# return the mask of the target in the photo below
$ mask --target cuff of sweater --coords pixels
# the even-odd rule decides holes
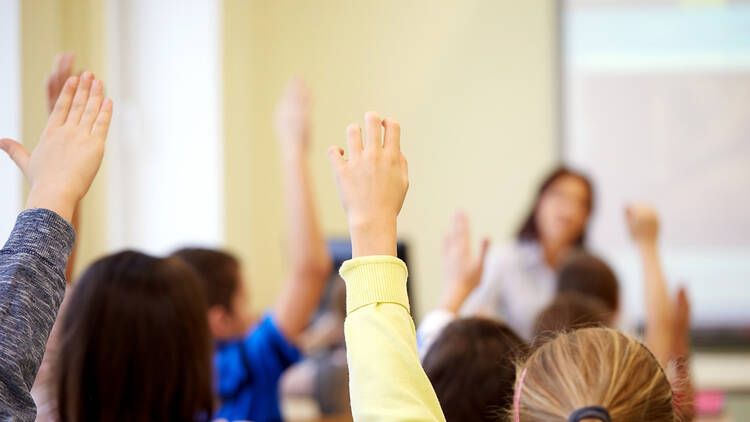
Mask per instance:
[[[401,305],[408,310],[410,309],[406,285],[408,271],[404,262],[394,256],[369,256],[352,259],[344,262],[339,271],[347,286],[347,315],[361,307],[375,303],[395,303]]]
[[[75,242],[75,231],[72,225],[63,218],[51,210],[39,208],[22,211],[19,215],[9,238],[2,250],[2,253],[31,253],[48,262],[53,266],[64,269]]]

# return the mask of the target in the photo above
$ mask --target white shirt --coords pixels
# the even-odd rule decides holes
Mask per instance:
[[[480,285],[468,298],[461,310],[461,315],[466,316],[479,314],[496,318],[504,322],[521,337],[528,341],[532,341],[534,324],[539,313],[552,301],[557,289],[555,271],[547,265],[540,245],[534,241],[516,241],[500,249],[493,248],[488,252]]]
[[[443,309],[437,309],[430,312],[425,316],[420,324],[416,332],[418,352],[422,362],[427,353],[445,328],[456,319],[456,315]]]

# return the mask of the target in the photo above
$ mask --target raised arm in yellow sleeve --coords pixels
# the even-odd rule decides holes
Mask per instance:
[[[347,316],[345,324],[347,351],[350,374],[351,405],[355,421],[445,421],[435,393],[420,363],[416,345],[415,328],[409,312],[409,305],[406,287],[407,269],[402,261],[392,256],[367,256],[345,262],[340,271],[347,284]]]
[[[329,147],[329,158],[333,167],[340,198],[347,215],[352,244],[352,260],[346,262],[339,271],[347,284],[347,314],[345,329],[350,377],[350,388],[352,413],[356,422],[383,421],[445,421],[435,393],[421,366],[417,351],[415,327],[409,313],[409,305],[406,287],[407,269],[404,263],[396,258],[396,221],[408,189],[408,172],[406,160],[400,150],[400,126],[394,119],[381,119],[376,112],[367,112],[365,116],[365,136],[363,141],[360,127],[354,123],[347,128],[348,160],[344,158],[342,149],[335,146]]]

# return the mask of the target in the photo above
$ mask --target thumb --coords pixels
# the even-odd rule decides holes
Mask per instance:
[[[16,141],[6,138],[0,139],[0,147],[14,162],[22,172],[26,176],[30,155],[22,145]]]
[[[486,257],[490,244],[490,238],[484,237],[481,242],[479,254],[477,257],[477,265],[478,269],[483,270],[484,265]]]
[[[340,147],[336,146],[330,146],[327,152],[329,160],[334,168],[337,172],[339,168],[345,164],[345,161],[343,157],[344,151]]]

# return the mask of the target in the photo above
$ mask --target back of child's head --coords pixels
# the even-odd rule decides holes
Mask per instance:
[[[570,293],[558,294],[550,304],[542,310],[535,321],[534,332],[535,338],[540,338],[563,331],[589,327],[612,326],[614,314],[602,301],[595,297],[589,297],[582,294]]]
[[[520,421],[556,422],[590,420],[582,415],[588,412],[597,414],[591,420],[600,419],[606,421],[602,413],[606,411],[611,421],[624,422],[651,422],[674,421],[671,387],[666,375],[653,355],[647,348],[634,338],[609,328],[585,328],[562,334],[537,348],[517,370],[516,392],[513,408],[513,420]],[[579,416],[569,419],[574,412]]]
[[[171,254],[186,262],[196,270],[201,277],[209,307],[220,306],[230,311],[232,310],[232,300],[239,287],[239,261],[229,253],[217,250],[201,248],[183,248]]]
[[[454,321],[446,327],[425,356],[423,363],[423,367],[435,390],[447,421],[496,421],[499,415],[511,406],[515,376],[515,362],[523,357],[527,351],[527,346],[510,328],[496,321],[483,318],[468,318]]]
[[[178,420],[186,421],[209,420],[213,404],[211,355],[212,343],[205,316],[206,304],[199,278],[195,271],[179,259],[171,258],[162,259],[131,251],[127,251],[99,259],[86,270],[74,287],[67,310],[62,319],[60,352],[56,365],[56,390],[61,421],[155,421]]]
[[[617,311],[619,307],[619,283],[612,269],[601,259],[587,252],[575,252],[566,259],[561,266],[558,275],[558,293],[574,292],[598,298],[612,311]]]

